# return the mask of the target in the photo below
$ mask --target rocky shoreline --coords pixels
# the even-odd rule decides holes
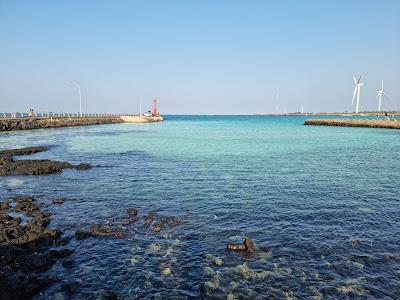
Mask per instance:
[[[60,278],[42,274],[51,269],[54,264],[61,260],[64,268],[73,268],[73,260],[68,258],[75,250],[65,246],[73,239],[80,240],[90,238],[115,238],[120,239],[127,238],[127,226],[139,226],[147,229],[148,234],[158,234],[165,228],[172,228],[182,223],[177,217],[160,215],[153,211],[139,218],[137,208],[128,208],[126,212],[126,218],[105,224],[94,223],[88,228],[81,228],[78,219],[74,235],[67,235],[60,228],[50,228],[51,214],[43,208],[47,205],[63,205],[66,199],[54,199],[44,204],[33,196],[14,196],[8,199],[0,199],[0,300],[29,299],[51,284],[60,284],[62,292],[67,296],[72,294],[80,288],[81,283],[77,281],[63,282]],[[47,160],[14,160],[13,157],[19,155],[27,155],[46,151],[50,148],[44,146],[40,146],[0,151],[0,176],[29,175],[48,175],[60,172],[64,169],[72,168],[82,170],[90,168],[90,164],[83,164],[73,165],[67,162],[63,162]],[[117,299],[118,295],[110,291],[105,291],[102,295],[102,299]]]
[[[19,299],[29,299],[51,284],[60,284],[62,290],[67,297],[77,291],[81,285],[80,281],[63,282],[61,278],[41,274],[49,269],[61,259],[63,268],[71,268],[75,264],[68,258],[75,250],[65,246],[74,238],[80,240],[90,238],[115,238],[120,239],[127,238],[126,226],[135,226],[149,229],[148,234],[157,234],[165,228],[172,228],[181,224],[181,220],[174,216],[159,215],[155,212],[139,217],[136,208],[127,208],[127,218],[109,224],[93,224],[87,229],[77,229],[74,235],[66,235],[60,228],[49,228],[51,217],[50,213],[44,210],[35,197],[29,196],[16,196],[10,199],[0,201],[0,288],[1,293],[0,299],[4,300]],[[110,291],[106,291],[101,299],[117,299],[118,295]],[[65,199],[55,199],[48,205],[59,205],[64,203]]]

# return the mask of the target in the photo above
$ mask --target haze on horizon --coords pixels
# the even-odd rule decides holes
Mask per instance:
[[[14,1],[0,0],[0,111],[26,111],[31,107],[37,111],[75,112],[79,110],[77,90],[68,83],[72,80],[79,82],[82,88],[84,112],[139,112],[139,96],[143,96],[143,106],[150,109],[152,96],[158,96],[160,112],[167,114],[247,114],[275,112],[276,104],[280,112],[286,107],[288,112],[300,111],[302,106],[309,112],[352,110],[353,76],[363,75],[360,110],[377,110],[376,92],[382,79],[391,101],[383,100],[383,110],[400,110],[400,1],[393,0],[375,1],[248,1],[61,1]]]

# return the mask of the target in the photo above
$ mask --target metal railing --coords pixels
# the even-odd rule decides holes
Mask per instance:
[[[0,119],[8,119],[12,118],[16,119],[20,119],[32,117],[37,118],[46,118],[55,117],[59,118],[66,117],[111,117],[128,116],[132,116],[137,115],[139,114],[129,113],[81,113],[83,114],[77,113],[71,113],[49,112],[35,112],[30,117],[29,113],[15,112],[0,112]]]

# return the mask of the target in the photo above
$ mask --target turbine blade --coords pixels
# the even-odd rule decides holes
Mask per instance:
[[[362,77],[362,76],[361,74],[358,80],[358,82],[360,82]]]
[[[353,76],[354,83],[357,84],[357,81],[355,76]]]

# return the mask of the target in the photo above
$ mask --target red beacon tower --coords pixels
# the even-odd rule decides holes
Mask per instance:
[[[157,100],[155,96],[154,98],[154,104],[152,114],[152,116],[158,116],[159,114],[159,112],[157,110]]]

